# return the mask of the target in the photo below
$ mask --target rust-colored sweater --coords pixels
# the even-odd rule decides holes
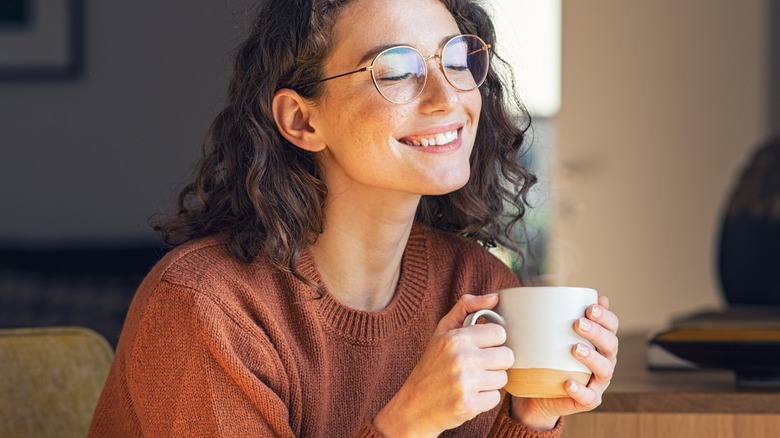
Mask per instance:
[[[497,258],[471,241],[417,225],[413,229],[403,256],[400,282],[392,302],[380,312],[364,312],[345,307],[326,292],[322,295],[290,274],[276,271],[262,258],[248,265],[229,257],[225,244],[216,238],[201,239],[176,248],[155,266],[138,290],[129,311],[107,382],[95,411],[89,435],[93,437],[161,436],[212,437],[370,437],[379,435],[372,426],[372,419],[398,390],[421,357],[437,323],[464,293],[481,294],[518,284],[514,276]],[[552,432],[533,432],[510,419],[505,409],[497,408],[443,434],[443,436],[559,437],[562,421]],[[297,266],[302,275],[322,285],[310,253],[305,252]]]

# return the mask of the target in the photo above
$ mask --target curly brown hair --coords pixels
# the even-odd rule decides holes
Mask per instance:
[[[247,263],[262,254],[279,269],[297,274],[294,267],[302,251],[322,234],[327,190],[315,154],[293,146],[278,131],[272,112],[273,94],[281,88],[295,89],[303,98],[315,101],[323,95],[323,66],[331,50],[331,30],[341,8],[352,0],[267,0],[260,7],[249,36],[238,49],[225,106],[211,125],[205,141],[203,155],[196,171],[194,182],[186,186],[179,195],[177,215],[158,220],[154,227],[170,245],[176,245],[195,238],[218,234],[225,238],[234,257]],[[530,117],[513,92],[511,69],[499,56],[492,54],[490,72],[480,90],[483,102],[477,135],[471,158],[471,177],[463,188],[442,196],[423,196],[416,214],[416,220],[434,228],[467,236],[489,247],[499,244],[518,250],[518,243],[513,230],[526,212],[528,192],[537,179],[521,162],[523,140],[530,125]],[[462,34],[477,34],[495,48],[495,31],[488,13],[473,0],[442,0],[455,19]]]

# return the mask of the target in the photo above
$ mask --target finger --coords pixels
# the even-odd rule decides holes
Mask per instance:
[[[609,306],[610,302],[608,297],[606,296],[598,296],[597,303],[598,301],[598,304],[607,309],[609,309]]]
[[[498,303],[498,294],[489,294],[478,296],[467,294],[461,297],[448,314],[443,317],[439,323],[438,328],[440,332],[452,330],[461,327],[467,315],[482,309],[493,309]]]
[[[445,406],[448,414],[460,419],[459,423],[471,419],[484,412],[489,411],[498,405],[501,401],[501,394],[499,390],[488,390],[486,391],[470,391],[463,393],[448,401]]]
[[[473,404],[474,402],[473,410],[477,413],[481,413],[489,411],[498,405],[501,401],[501,395],[500,391],[496,389],[496,390],[483,391],[478,393],[473,396]]]
[[[596,351],[583,343],[578,343],[571,349],[576,358],[590,369],[593,374],[591,382],[588,386],[595,389],[599,389],[603,392],[608,387],[614,372],[615,363],[608,358],[600,354]]]
[[[616,314],[608,310],[608,308],[597,304],[589,306],[586,310],[586,316],[590,319],[598,323],[613,333],[617,333],[619,325],[619,320]]]
[[[586,318],[580,318],[575,325],[575,331],[586,340],[590,341],[599,352],[610,359],[614,359],[617,355],[619,342],[617,337],[613,332],[598,324]]]
[[[481,349],[503,345],[506,341],[506,329],[500,325],[492,323],[485,324],[478,324],[461,328],[455,329],[459,337],[461,342],[465,342],[476,347]]]
[[[499,390],[505,387],[508,381],[507,372],[502,370],[496,370],[494,371],[483,371],[478,373],[474,373],[473,376],[475,376],[474,389],[479,392]]]
[[[510,348],[503,346],[487,348],[477,350],[470,360],[470,366],[477,370],[504,371],[510,368],[514,365],[514,354]]]
[[[566,389],[567,393],[573,400],[575,404],[575,412],[580,412],[593,410],[601,404],[601,396],[602,392],[597,391],[590,387],[581,384],[573,380],[571,380],[566,383]]]

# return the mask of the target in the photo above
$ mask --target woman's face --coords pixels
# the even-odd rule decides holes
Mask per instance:
[[[313,110],[312,123],[323,138],[326,147],[319,155],[330,194],[346,193],[352,190],[374,197],[386,193],[424,195],[437,195],[451,192],[461,187],[468,181],[470,170],[469,159],[474,142],[481,106],[479,90],[459,91],[450,86],[438,66],[436,57],[427,61],[428,78],[421,95],[413,101],[403,104],[395,104],[386,100],[377,92],[369,72],[362,72],[324,82],[325,94]],[[334,48],[325,65],[325,77],[346,73],[369,65],[380,47],[406,45],[414,47],[425,56],[439,53],[444,42],[460,32],[453,17],[439,0],[355,0],[340,13],[334,28]],[[437,139],[437,145],[421,146],[429,139]]]

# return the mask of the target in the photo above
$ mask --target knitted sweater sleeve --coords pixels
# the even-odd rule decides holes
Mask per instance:
[[[497,418],[488,437],[503,438],[558,438],[562,434],[564,419],[561,417],[554,428],[548,431],[535,431],[528,428],[512,419],[509,414],[509,410],[511,395],[507,394],[504,399]]]
[[[247,327],[211,298],[183,286],[162,282],[148,302],[135,328],[132,346],[126,361],[128,391],[141,436],[267,436],[290,437],[297,435],[290,424],[288,409],[289,385],[285,372],[272,345],[258,328]]]
[[[554,429],[542,432],[529,429],[521,424],[511,419],[506,411],[498,416],[488,437],[505,438],[556,438],[560,437],[563,426],[563,417],[559,420]],[[372,422],[366,422],[360,432],[357,438],[382,438],[382,436],[373,426]]]

